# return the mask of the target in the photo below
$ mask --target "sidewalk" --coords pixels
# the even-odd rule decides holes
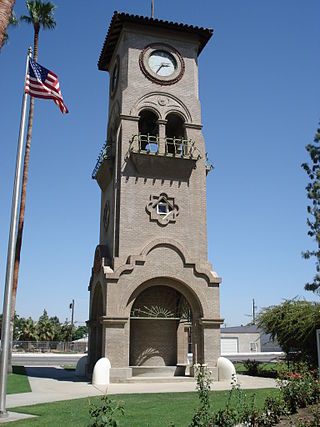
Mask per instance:
[[[184,392],[196,392],[196,382],[189,379],[185,381],[179,377],[171,378],[169,382],[163,382],[164,378],[150,382],[151,378],[147,378],[149,382],[140,381],[127,383],[111,384],[106,387],[96,387],[84,379],[76,377],[75,372],[62,369],[60,366],[53,367],[35,366],[28,366],[26,370],[29,380],[32,392],[7,395],[7,399],[6,408],[8,409],[20,406],[28,406],[36,404],[75,399],[107,394],[128,394],[151,393]],[[273,388],[277,386],[274,379],[238,375],[238,380],[242,389]],[[0,424],[32,417],[34,416],[8,411],[10,415],[6,418],[0,418]],[[232,387],[229,381],[213,382],[212,390],[228,390]]]
[[[193,392],[196,390],[195,385],[195,381],[181,381],[181,378],[177,377],[177,381],[148,383],[146,382],[111,384],[106,387],[95,387],[88,382],[75,376],[75,372],[65,370],[59,367],[33,367],[26,367],[26,370],[32,391],[33,392],[7,395],[7,408],[11,408],[19,406],[27,406],[42,403],[83,398],[99,395],[108,394],[158,393],[175,392]],[[241,375],[238,375],[238,380],[242,389],[274,388],[276,385],[275,380],[268,378],[253,377]],[[228,390],[232,387],[229,381],[213,382],[212,390]]]

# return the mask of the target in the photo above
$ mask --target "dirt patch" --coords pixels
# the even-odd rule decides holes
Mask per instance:
[[[316,409],[320,410],[320,404],[316,405],[314,405],[299,409],[297,414],[292,415],[288,418],[283,417],[283,418],[279,424],[277,424],[277,427],[293,427],[298,425],[298,420],[302,421],[302,419],[305,423],[306,421],[310,421],[314,420],[313,413]]]

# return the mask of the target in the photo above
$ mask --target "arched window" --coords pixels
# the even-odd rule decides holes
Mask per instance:
[[[167,119],[166,128],[166,144],[167,152],[171,154],[178,155],[183,155],[183,141],[185,138],[185,131],[184,120],[179,114],[173,113],[169,113],[166,118]]]
[[[139,115],[140,116],[139,123],[139,132],[140,150],[154,151],[153,152],[158,150],[158,136],[159,132],[157,123],[158,117],[153,111],[149,110],[142,110]]]

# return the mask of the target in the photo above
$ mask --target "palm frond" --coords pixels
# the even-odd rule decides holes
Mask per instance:
[[[13,11],[10,16],[9,20],[9,24],[7,25],[13,26],[17,26],[19,23],[19,21],[14,11]]]
[[[54,18],[54,12],[56,7],[53,3],[49,2],[45,2],[45,3],[40,0],[27,0],[26,5],[29,15],[27,16],[23,15],[20,19],[25,22],[29,24],[33,24],[35,26],[43,27],[43,29],[54,29],[56,25],[56,22]]]

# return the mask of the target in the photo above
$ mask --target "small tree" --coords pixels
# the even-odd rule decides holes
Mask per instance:
[[[88,334],[88,327],[86,326],[79,326],[74,332],[72,338],[73,340],[77,340],[86,337]]]
[[[308,360],[315,363],[317,359],[316,336],[316,329],[320,329],[320,304],[294,299],[288,300],[281,304],[276,306],[271,306],[262,310],[258,317],[258,326],[262,328],[265,332],[271,334],[271,339],[276,339],[281,347],[287,354],[293,350],[297,351]]]
[[[306,149],[309,154],[312,164],[304,163],[301,165],[308,175],[310,181],[306,187],[307,192],[307,196],[310,201],[310,205],[308,205],[307,210],[309,217],[307,218],[307,222],[309,229],[308,234],[316,243],[316,249],[311,251],[306,251],[302,254],[305,259],[308,259],[312,257],[316,257],[316,275],[314,276],[313,281],[305,285],[305,290],[310,290],[316,293],[319,293],[320,283],[320,144],[319,146],[320,138],[320,129],[318,129],[314,138],[314,144],[307,144]]]

